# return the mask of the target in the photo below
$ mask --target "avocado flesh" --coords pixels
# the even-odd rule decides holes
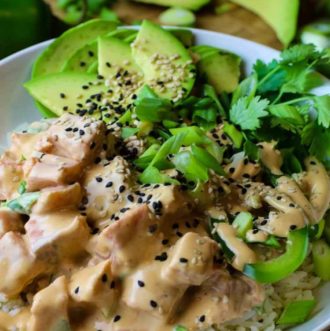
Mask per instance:
[[[299,11],[299,0],[236,0],[232,0],[233,2],[238,4],[252,11],[263,18],[275,31],[279,40],[286,46],[292,41],[296,33],[297,22]]]
[[[98,41],[98,71],[99,75],[103,76],[109,89],[113,91],[112,95],[108,98],[110,102],[112,101],[119,102],[122,104],[127,104],[128,102],[132,102],[132,97],[143,84],[143,75],[138,65],[134,62],[130,45],[119,39],[112,37],[100,37]]]
[[[195,81],[195,67],[192,63],[192,60],[189,53],[182,43],[169,32],[155,24],[145,20],[142,24],[135,41],[131,45],[133,58],[140,68],[144,76],[145,83],[151,87],[159,96],[177,101],[187,95],[191,90]]]
[[[98,72],[96,71],[92,71],[91,67],[97,59],[98,53],[98,48],[97,37],[90,43],[85,45],[76,51],[64,64],[61,69],[61,71],[67,71],[88,72]],[[105,34],[105,36],[113,36],[117,38],[125,39],[133,36],[135,38],[137,32],[133,30],[122,29],[120,30],[116,30],[109,33]]]
[[[148,3],[161,6],[170,7],[175,7],[179,5],[182,8],[193,10],[197,10],[199,9],[210,2],[210,0],[182,0],[179,2],[175,0],[134,0],[138,2]]]
[[[95,41],[91,43],[84,46],[75,52],[75,54],[65,63],[61,69],[61,71],[69,71],[82,72],[86,72],[90,66],[94,62],[95,62],[97,54],[97,44]]]
[[[76,51],[97,38],[98,36],[103,35],[113,30],[118,26],[115,23],[99,19],[94,19],[69,30],[63,34],[52,43],[39,57],[35,63],[33,68],[32,75],[33,78],[60,71],[66,62]]]
[[[76,109],[89,109],[89,105],[86,105],[86,100],[90,99],[91,96],[98,93],[105,93],[107,89],[103,81],[98,81],[95,75],[91,74],[71,72],[62,72],[47,75],[47,76],[35,78],[24,84],[24,86],[33,97],[44,106],[48,108],[52,112],[58,116],[61,116],[64,112],[68,112],[76,114]],[[80,108],[76,104],[81,104],[84,106]],[[89,85],[90,81],[93,85]]]
[[[235,90],[239,83],[240,73],[240,67],[241,59],[237,56],[233,54],[227,53],[222,53],[219,51],[203,58],[198,64],[201,73],[204,74],[209,84],[213,86],[218,94],[223,93],[221,92],[231,93]]]

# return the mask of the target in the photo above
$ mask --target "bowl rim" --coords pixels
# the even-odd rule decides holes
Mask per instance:
[[[266,45],[260,43],[236,36],[220,32],[203,29],[195,28],[186,28],[171,26],[162,26],[168,29],[172,29],[179,28],[185,30],[189,30],[193,32],[196,36],[203,38],[208,38],[213,37],[214,39],[221,38],[222,43],[229,43],[238,45],[242,48],[248,47],[246,48],[252,49],[255,47],[262,53],[266,53],[273,58],[278,58],[280,54],[280,51]],[[9,64],[19,59],[32,53],[40,52],[53,42],[56,39],[48,39],[18,51],[0,60],[0,68]],[[329,330],[330,324],[330,318],[321,321],[316,327],[313,331],[324,331]],[[118,26],[119,29],[126,29],[137,30],[141,27],[137,25],[126,26],[128,25]],[[293,329],[298,326],[303,326],[304,323],[294,327]]]
[[[229,41],[233,42],[237,44],[242,43],[249,47],[257,46],[260,50],[269,52],[274,54],[274,57],[277,57],[280,53],[280,51],[266,45],[253,41],[240,37],[220,32],[207,30],[208,29],[191,28],[187,28],[172,26],[165,26],[164,27],[169,30],[179,28],[183,30],[189,30],[198,35],[205,35],[217,37],[221,37],[224,42]],[[49,39],[30,46],[16,52],[0,60],[0,66],[5,65],[10,62],[14,60],[31,52],[37,51],[42,49],[47,46],[57,38],[52,38],[54,39]],[[138,25],[125,25],[117,27],[120,29],[126,29],[137,30],[141,27]]]

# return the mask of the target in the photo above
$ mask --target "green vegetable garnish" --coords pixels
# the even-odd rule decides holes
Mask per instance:
[[[300,300],[298,301],[293,301],[286,305],[280,317],[277,321],[276,323],[279,325],[289,325],[298,324],[304,322],[309,316],[316,305],[316,300]]]
[[[233,226],[236,230],[237,234],[240,238],[245,239],[246,237],[246,233],[253,228],[253,215],[248,212],[240,212],[235,218],[232,224]]]
[[[40,196],[40,192],[28,192],[30,193],[25,193],[18,197],[18,198],[11,200],[6,203],[7,207],[14,211],[15,212],[22,214],[29,214],[31,211],[31,209],[34,204],[38,199]]]
[[[313,243],[312,249],[312,253],[314,265],[314,270],[317,275],[323,280],[327,281],[330,280],[330,246],[323,240],[321,239],[314,242]]]
[[[287,277],[301,265],[307,256],[309,239],[308,241],[308,231],[306,227],[304,228],[290,232],[288,236],[286,248],[286,252],[282,255],[272,260],[245,265],[243,273],[261,283],[272,283],[277,282]]]

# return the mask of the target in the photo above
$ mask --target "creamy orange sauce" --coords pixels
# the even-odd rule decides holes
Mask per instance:
[[[0,290],[11,299],[22,297],[26,299],[15,313],[0,312],[0,331],[16,327],[26,331],[65,330],[65,325],[70,325],[73,331],[113,330],[118,331],[170,331],[177,325],[184,325],[190,330],[204,330],[214,324],[220,324],[241,316],[264,301],[263,288],[240,273],[244,265],[257,262],[257,255],[247,243],[262,243],[271,235],[286,237],[290,231],[318,221],[323,216],[330,202],[330,187],[329,178],[323,166],[314,159],[306,159],[306,171],[299,180],[283,176],[279,178],[277,187],[273,188],[257,181],[262,168],[258,163],[248,161],[242,153],[237,154],[226,164],[227,178],[213,174],[209,182],[201,185],[190,195],[180,186],[162,184],[142,185],[137,183],[137,174],[123,157],[114,155],[115,135],[106,135],[104,123],[90,119],[66,115],[45,128],[43,132],[13,135],[13,147],[2,156],[0,164],[0,196],[6,199],[18,196],[17,189],[22,179],[26,182],[28,192],[41,192],[24,216],[5,207],[0,207]],[[245,240],[239,238],[230,223],[235,214],[241,211],[249,211],[256,217],[253,230],[248,231]],[[282,160],[273,143],[262,143],[261,161],[273,174],[280,175]],[[231,265],[237,272],[229,274],[222,260],[220,245],[213,239],[209,223],[211,219],[222,222],[215,224],[214,229],[234,255]],[[212,133],[220,136],[219,143],[230,144],[230,140],[218,130]],[[176,177],[176,170],[167,174]],[[23,152],[26,160],[20,159]]]

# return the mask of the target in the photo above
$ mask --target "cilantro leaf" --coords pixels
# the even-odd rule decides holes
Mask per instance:
[[[242,129],[247,130],[254,130],[260,127],[261,123],[260,124],[260,119],[268,115],[268,114],[265,110],[270,102],[266,99],[260,99],[260,96],[255,96],[250,102],[248,97],[243,97],[238,100],[236,104],[233,105],[230,111],[230,120],[237,125],[239,125]]]
[[[319,160],[323,162],[327,169],[330,169],[330,132],[329,130],[321,129],[320,128],[314,132],[316,133],[314,136],[312,142],[310,146],[309,151],[311,154],[316,156]]]
[[[299,111],[298,108],[292,105],[284,104],[279,104],[268,107],[268,112],[272,115],[271,122],[272,126],[280,126],[285,129],[289,131],[296,132],[298,128],[302,128],[305,124],[305,120]]]
[[[309,63],[307,62],[313,61],[321,57],[321,53],[317,51],[315,46],[311,44],[297,44],[285,50],[281,53],[282,64],[286,64],[302,62]]]
[[[305,93],[313,88],[318,86],[322,84],[322,79],[320,75],[307,67],[304,63],[301,63],[290,66],[285,67],[286,74],[286,78],[284,83],[281,88],[281,93]]]
[[[329,128],[330,124],[330,95],[325,95],[323,96],[319,96],[314,98],[314,104],[318,112],[318,124],[321,125],[326,128]]]
[[[258,77],[259,82],[258,89],[258,93],[263,93],[275,91],[279,90],[285,81],[286,73],[279,65],[278,61],[274,60],[267,64],[260,60],[257,61],[253,68]]]

